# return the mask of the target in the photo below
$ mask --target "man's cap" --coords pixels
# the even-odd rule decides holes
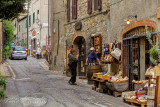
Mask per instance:
[[[93,46],[92,48],[91,46],[90,51],[94,51],[95,50]]]

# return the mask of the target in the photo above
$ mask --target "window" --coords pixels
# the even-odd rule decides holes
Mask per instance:
[[[75,19],[77,18],[77,0],[72,0],[72,18]]]
[[[33,25],[35,22],[35,11],[33,14]]]
[[[101,10],[102,8],[102,0],[94,0],[94,10]]]
[[[26,19],[26,29],[28,26],[28,21]]]
[[[26,50],[22,47],[15,47],[14,46],[13,51],[24,51]]]
[[[67,22],[71,21],[70,20],[70,0],[67,0]]]
[[[88,14],[91,14],[92,12],[92,0],[88,0]]]
[[[29,26],[31,26],[31,15],[29,15]]]
[[[19,33],[20,31],[20,24],[19,26]]]

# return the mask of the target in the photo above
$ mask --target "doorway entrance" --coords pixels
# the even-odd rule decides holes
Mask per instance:
[[[150,46],[147,39],[146,38],[145,26],[140,26],[142,27],[138,27],[131,30],[124,35],[122,40],[123,44],[122,46],[123,50],[123,76],[128,76],[129,78],[129,88],[130,90],[134,90],[134,83],[133,85],[132,80],[138,80],[145,79],[145,72],[147,68],[150,64],[150,60],[149,57],[148,52],[150,48]],[[148,29],[150,32],[154,32],[154,29],[152,27],[148,27]]]
[[[78,72],[78,76],[80,76],[85,77],[86,75],[86,68],[85,64],[86,60],[86,42],[84,38],[85,37],[79,36],[77,37],[76,37],[73,43],[73,46],[77,51],[79,55],[78,64],[78,68],[77,66]]]

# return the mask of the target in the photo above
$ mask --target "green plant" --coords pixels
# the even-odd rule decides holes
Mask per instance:
[[[4,60],[8,59],[10,55],[11,45],[14,40],[14,32],[13,34],[14,29],[12,25],[12,22],[8,20],[3,20],[3,27],[4,37],[4,41],[3,52]]]
[[[147,26],[145,27],[147,36],[146,36],[151,46],[151,48],[149,52],[150,54],[150,60],[153,64],[157,65],[155,64],[158,64],[160,57],[160,33],[158,33],[158,37],[156,39],[156,43],[154,44],[151,38],[152,38],[152,36],[150,32],[148,31],[148,27]]]
[[[1,78],[0,81],[0,86],[2,86],[3,84],[5,90],[6,88],[6,83],[5,79]]]
[[[0,100],[6,98],[6,96],[4,92],[4,90],[0,90]]]

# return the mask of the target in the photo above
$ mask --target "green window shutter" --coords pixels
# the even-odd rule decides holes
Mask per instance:
[[[33,14],[33,23],[35,23],[35,11]]]
[[[20,24],[19,26],[19,33],[20,31]]]
[[[31,24],[31,15],[29,15],[29,27]]]
[[[27,27],[28,22],[26,19],[26,21],[26,29],[28,26]]]

